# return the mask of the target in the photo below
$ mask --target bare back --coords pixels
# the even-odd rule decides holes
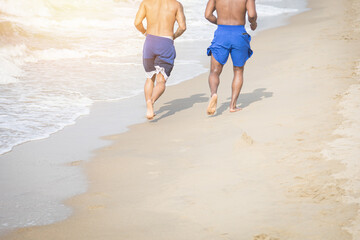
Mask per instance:
[[[154,35],[161,36],[172,36],[174,32],[174,26],[176,19],[176,15],[179,7],[179,3],[175,0],[144,0],[146,12],[147,26],[147,33]]]
[[[256,29],[257,25],[256,21],[257,17],[256,9],[255,0],[208,0],[205,12],[205,18],[209,21],[214,24],[223,25],[245,25],[246,21],[246,13],[248,13],[248,19],[251,24],[251,29],[254,30]],[[217,16],[214,15],[215,10],[217,12]]]
[[[218,18],[217,23],[223,25],[245,25],[246,21],[245,19],[246,13],[246,0],[216,0],[215,6]]]

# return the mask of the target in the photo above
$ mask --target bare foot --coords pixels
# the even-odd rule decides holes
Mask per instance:
[[[213,94],[208,105],[207,112],[208,115],[213,115],[215,113],[217,105],[217,94]]]
[[[148,100],[146,103],[147,107],[147,111],[146,116],[148,120],[152,120],[155,115],[153,109],[153,105],[152,100]]]
[[[241,108],[236,107],[234,108],[230,108],[230,112],[233,112],[231,113],[236,112],[237,112],[243,109]]]

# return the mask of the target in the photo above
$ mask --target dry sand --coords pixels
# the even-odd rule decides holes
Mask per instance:
[[[215,117],[206,117],[206,110],[209,94],[206,74],[168,89],[155,108],[157,115],[153,121],[133,126],[126,133],[109,137],[115,142],[111,146],[98,150],[94,159],[84,164],[90,183],[89,191],[66,202],[75,209],[74,215],[65,221],[47,226],[21,229],[3,238],[6,239],[75,239],[178,240],[200,239],[309,240],[331,240],[360,239],[360,234],[351,223],[357,220],[359,205],[343,200],[357,193],[344,190],[348,179],[333,176],[346,170],[346,166],[339,161],[326,159],[321,151],[339,136],[332,133],[345,120],[339,113],[339,103],[350,85],[356,83],[355,65],[360,56],[360,33],[355,26],[359,26],[359,3],[354,0],[311,0],[309,6],[312,10],[292,18],[289,25],[263,32],[253,38],[252,46],[255,53],[246,66],[245,83],[239,102],[243,110],[237,113],[229,113],[230,87],[232,74],[231,63],[227,64],[221,78],[218,109]]]

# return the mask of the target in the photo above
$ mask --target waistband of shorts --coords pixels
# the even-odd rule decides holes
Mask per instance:
[[[147,33],[146,38],[151,39],[166,40],[171,42],[175,41],[169,36],[170,37],[166,36],[159,36],[148,34]]]
[[[218,29],[225,30],[245,30],[245,26],[243,25],[217,25],[218,27]]]

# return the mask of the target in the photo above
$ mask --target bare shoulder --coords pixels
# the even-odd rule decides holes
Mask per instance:
[[[143,4],[145,6],[151,6],[153,4],[153,0],[142,0],[141,4]]]
[[[175,6],[179,9],[183,9],[183,6],[179,1],[175,0],[173,1]]]

